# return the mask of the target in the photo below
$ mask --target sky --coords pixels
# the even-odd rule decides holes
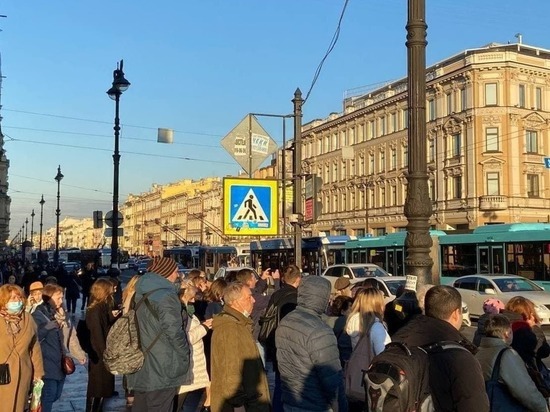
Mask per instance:
[[[332,40],[345,0],[161,0],[154,2],[139,0],[50,1],[30,0],[5,0],[0,3],[0,40],[3,80],[1,94],[4,148],[10,161],[11,240],[35,208],[35,232],[39,227],[40,196],[44,194],[44,230],[55,225],[57,183],[54,179],[59,164],[64,177],[61,183],[61,217],[91,217],[94,210],[106,212],[112,208],[114,103],[107,95],[117,61],[124,58],[124,72],[132,86],[121,96],[120,111],[121,127],[120,202],[130,195],[149,191],[153,183],[164,184],[184,179],[238,174],[239,166],[219,143],[248,113],[290,114],[294,91],[299,87],[305,96],[310,89],[313,75]],[[303,122],[326,117],[332,112],[341,112],[345,91],[361,87],[372,88],[406,76],[406,34],[407,0],[349,0],[336,46],[329,55],[303,109]],[[428,43],[426,64],[430,65],[467,49],[494,43],[516,42],[515,33],[521,33],[525,44],[550,49],[547,20],[550,10],[549,0],[526,0],[520,4],[513,0],[427,0]],[[282,143],[282,120],[258,118],[277,143]],[[156,143],[158,127],[174,129],[174,144]],[[289,121],[287,131],[293,130]]]

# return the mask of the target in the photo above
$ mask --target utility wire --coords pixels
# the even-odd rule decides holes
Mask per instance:
[[[328,48],[324,56],[321,60],[314,74],[312,82],[304,100],[302,104],[305,104],[309,97],[311,93],[313,88],[317,81],[323,66],[326,60],[330,54],[333,50],[339,38],[341,26],[342,21],[347,7],[350,0],[345,0],[338,22],[337,26]]]

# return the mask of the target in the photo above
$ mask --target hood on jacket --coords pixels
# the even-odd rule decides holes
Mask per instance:
[[[298,294],[297,303],[299,307],[307,308],[319,314],[324,313],[328,305],[331,291],[331,282],[324,278],[317,276],[310,276],[303,278],[298,288]]]
[[[168,289],[175,292],[175,290],[172,282],[161,276],[155,273],[151,272],[147,272],[141,276],[136,285],[136,294],[142,295],[156,289]]]

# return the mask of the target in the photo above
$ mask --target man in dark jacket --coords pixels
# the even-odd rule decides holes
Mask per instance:
[[[347,402],[345,394],[343,377],[336,337],[331,329],[321,318],[325,311],[329,301],[331,290],[331,284],[327,279],[316,276],[309,276],[302,281],[298,289],[298,299],[296,309],[285,317],[280,323],[276,330],[277,360],[282,383],[282,399],[286,409],[294,411],[347,411]]]
[[[172,411],[174,398],[178,389],[184,382],[190,361],[190,354],[188,342],[182,323],[182,307],[173,284],[178,279],[177,264],[173,259],[163,257],[155,259],[151,264],[148,272],[141,277],[136,284],[135,301],[137,302],[147,293],[147,300],[136,310],[142,349],[150,348],[145,355],[143,367],[137,372],[127,376],[127,385],[129,390],[135,390],[133,412],[159,412]]]
[[[432,397],[437,411],[468,412],[472,411],[481,412],[489,411],[489,402],[486,394],[484,378],[479,363],[469,351],[456,348],[430,354],[429,379]],[[452,341],[460,343],[463,339],[459,331],[462,324],[461,297],[459,293],[455,288],[448,286],[434,286],[427,292],[424,301],[425,315],[418,315],[395,333],[392,337],[392,341],[405,343],[410,346],[422,346],[444,341]]]

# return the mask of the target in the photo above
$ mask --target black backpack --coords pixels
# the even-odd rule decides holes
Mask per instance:
[[[289,295],[293,292],[289,287],[287,290],[281,288],[278,292],[277,300],[273,299],[268,306],[264,315],[260,317],[259,322],[260,329],[258,337],[258,340],[262,345],[273,348],[275,345],[275,331],[281,319],[281,311],[282,307],[281,302],[284,302]]]
[[[456,342],[444,341],[421,347],[410,347],[403,343],[397,342],[389,343],[383,352],[374,357],[368,370],[364,372],[364,382],[365,388],[366,410],[370,412],[429,412],[434,410],[429,384],[429,356],[434,353],[452,349],[468,350]]]

